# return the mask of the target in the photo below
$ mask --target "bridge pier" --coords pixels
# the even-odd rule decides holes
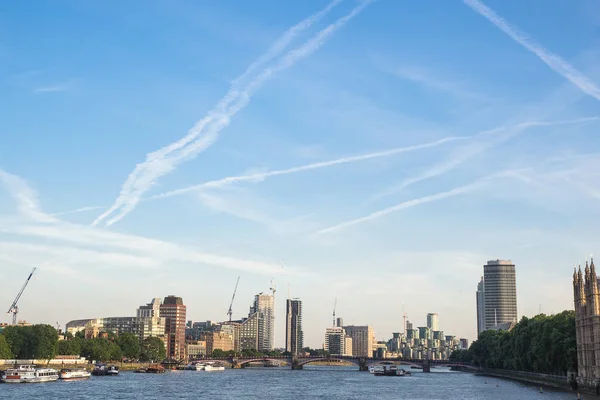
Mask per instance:
[[[301,370],[303,369],[303,365],[301,365],[297,357],[294,356],[291,361],[291,369],[294,370]]]
[[[243,367],[240,363],[238,358],[232,358],[231,363],[231,367],[232,369],[236,369],[243,368]]]
[[[424,361],[423,359],[423,372],[429,373],[430,371],[430,361],[429,359],[425,359]]]
[[[368,371],[368,367],[367,360],[366,358],[359,358],[359,371],[363,372]]]

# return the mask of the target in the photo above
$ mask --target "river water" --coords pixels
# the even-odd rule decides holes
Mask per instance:
[[[196,371],[177,371],[160,374],[137,374],[123,371],[119,376],[91,377],[88,381],[57,382],[38,384],[0,384],[0,399],[80,399],[84,400],[101,398],[112,399],[276,399],[356,399],[465,400],[576,399],[575,392],[554,391],[547,388],[540,394],[539,388],[509,381],[435,368],[431,373],[413,372],[412,376],[398,377],[377,377],[369,373],[357,371],[356,367],[328,367],[306,366],[304,370],[297,371],[281,368],[251,368],[210,372]]]

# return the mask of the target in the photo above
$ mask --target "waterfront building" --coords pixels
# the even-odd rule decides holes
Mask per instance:
[[[241,319],[239,329],[239,346],[240,350],[258,350],[259,346],[259,317],[258,313],[253,313],[248,316],[248,318]]]
[[[274,307],[274,295],[259,294],[255,295],[254,303],[250,310],[250,314],[258,314],[258,351],[263,352],[273,351],[274,345],[274,320],[275,316]]]
[[[418,327],[419,333],[419,338],[421,339],[430,340],[432,339],[431,332],[430,328],[426,327]]]
[[[352,325],[344,327],[346,334],[352,338],[352,355],[359,357],[373,357],[373,346],[375,334],[373,328],[370,326],[357,326]]]
[[[204,332],[202,335],[202,339],[206,344],[206,355],[211,356],[215,350],[229,351],[234,350],[234,339],[230,334],[223,332],[215,331],[210,332]]]
[[[229,334],[233,339],[233,350],[237,353],[242,350],[241,345],[240,337],[241,333],[241,321],[227,321],[219,324],[217,330],[224,333]]]
[[[439,331],[439,315],[436,313],[428,313],[427,316],[427,327],[432,331]]]
[[[492,329],[495,325],[514,322],[516,323],[518,318],[517,311],[516,278],[515,265],[509,260],[493,260],[484,265],[484,276],[483,280],[484,286],[483,296],[484,300],[485,329]]]
[[[324,346],[324,350],[327,351],[330,355],[339,356],[352,356],[352,338],[348,335],[343,327],[329,327],[331,328],[326,328]]]
[[[297,355],[299,351],[301,351],[303,347],[302,313],[302,302],[298,299],[287,299],[286,306],[286,346],[285,350],[293,355]]]
[[[143,318],[160,317],[160,305],[162,304],[162,300],[159,298],[154,298],[151,302],[145,305],[140,306],[137,310],[136,315],[139,318]]]
[[[577,371],[579,383],[596,386],[600,378],[600,290],[593,260],[592,258],[590,266],[586,260],[586,263],[583,275],[580,266],[578,271],[574,271],[573,276],[574,305],[576,316],[576,332],[577,358],[578,366]]]
[[[195,359],[203,357],[207,354],[206,342],[201,340],[197,340],[191,341],[186,342],[186,353],[189,359]]]
[[[484,282],[484,277],[482,276],[480,281],[477,286],[476,296],[477,318],[477,330],[478,336],[482,332],[486,330],[485,313],[485,307],[484,296],[485,298],[484,289],[485,291]]]
[[[159,337],[165,335],[165,326],[166,322],[164,318],[156,317],[108,317],[102,318],[75,320],[68,322],[65,331],[73,335],[84,330],[84,336],[89,339],[97,337],[103,332],[111,332],[118,336],[127,333],[135,334],[141,340],[151,336],[155,336]]]
[[[166,327],[165,325],[166,346],[167,358],[173,358],[177,360],[185,359],[185,340],[186,318],[186,308],[181,297],[171,295],[166,297],[160,307],[160,317],[165,318]]]

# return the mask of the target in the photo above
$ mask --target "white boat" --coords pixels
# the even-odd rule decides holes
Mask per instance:
[[[225,369],[225,367],[224,366],[216,365],[212,362],[209,362],[204,365],[204,371],[224,371]]]
[[[369,373],[372,374],[383,371],[384,369],[384,367],[380,365],[373,365],[369,366]]]
[[[205,368],[205,364],[198,362],[193,362],[187,365],[186,365],[185,369],[188,370],[199,371],[203,371]]]
[[[57,370],[49,368],[37,368],[33,365],[22,365],[17,368],[6,370],[2,378],[2,382],[7,383],[35,383],[50,382],[58,380],[59,376]]]
[[[118,375],[119,373],[119,367],[114,365],[110,365],[106,370],[106,375]]]
[[[82,380],[90,378],[91,374],[91,373],[84,369],[62,369],[59,375],[59,379],[66,381],[77,380]]]

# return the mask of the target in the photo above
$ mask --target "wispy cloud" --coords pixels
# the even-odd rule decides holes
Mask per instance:
[[[136,166],[123,185],[120,195],[112,206],[95,220],[92,225],[96,225],[117,211],[119,212],[105,223],[109,226],[114,224],[134,209],[139,202],[141,197],[153,184],[156,179],[173,171],[179,164],[194,157],[212,145],[217,139],[222,129],[229,125],[231,118],[248,105],[253,94],[275,74],[293,66],[299,60],[308,56],[321,47],[334,33],[362,11],[372,0],[364,0],[350,12],[325,28],[298,48],[291,50],[276,64],[265,69],[241,89],[232,87],[222,100],[180,140],[147,155],[146,161]]]
[[[71,210],[55,213],[49,215],[53,216],[59,216],[71,214],[84,212],[107,208],[105,207],[107,206],[86,206],[88,207],[83,207]]]
[[[375,212],[363,217],[351,220],[332,226],[319,230],[316,234],[324,234],[334,232],[359,224],[380,218],[389,214],[405,209],[428,203],[471,192],[480,187],[492,179],[504,176],[509,176],[509,171],[503,171],[476,180],[468,184],[454,188],[450,190],[402,202],[394,206]]]
[[[261,262],[204,252],[170,242],[127,234],[121,234],[102,229],[67,223],[45,213],[40,206],[36,192],[22,178],[0,170],[0,178],[16,202],[20,213],[28,218],[27,222],[23,220],[4,222],[0,226],[0,233],[16,235],[21,238],[43,238],[46,243],[23,243],[23,240],[9,242],[5,241],[0,242],[0,251],[4,258],[23,259],[25,253],[28,264],[34,264],[43,260],[50,259],[57,264],[78,269],[94,260],[96,267],[104,262],[109,264],[134,268],[146,267],[153,268],[157,266],[165,267],[176,264],[192,266],[202,265],[230,269],[237,269],[260,274],[300,274],[304,273],[293,266],[289,266],[282,272],[279,263]]]
[[[31,188],[25,181],[18,176],[9,173],[0,169],[0,180],[4,185],[17,204],[18,211],[22,215],[38,222],[54,222],[57,220],[51,216],[44,213],[41,209],[36,191]]]
[[[511,25],[482,2],[478,0],[464,0],[465,3],[475,11],[486,18],[515,41],[537,56],[552,69],[579,88],[584,92],[600,101],[600,88],[590,79],[566,61],[559,56],[549,51],[529,36]]]
[[[234,184],[245,182],[259,182],[267,178],[275,176],[291,174],[334,166],[344,164],[391,156],[399,154],[439,146],[449,142],[469,139],[468,135],[442,138],[438,140],[421,144],[365,154],[309,164],[301,166],[286,169],[253,173],[251,174],[227,177],[220,179],[167,192],[150,197],[150,199],[158,199],[180,195],[195,191],[211,188],[219,188]]]
[[[471,137],[476,139],[484,137],[492,136],[492,140],[473,144],[466,147],[454,157],[433,166],[421,173],[415,176],[406,179],[399,184],[391,187],[373,197],[373,199],[379,199],[401,191],[414,184],[422,181],[436,177],[450,171],[468,160],[485,151],[520,134],[527,129],[534,127],[538,127],[577,124],[588,122],[597,121],[600,117],[589,117],[570,120],[545,122],[537,121],[524,122],[513,126],[502,126],[489,130],[478,133]]]
[[[34,94],[35,93],[39,93],[58,92],[62,92],[67,91],[72,88],[70,84],[56,84],[58,85],[43,86],[37,87],[33,89]]]

